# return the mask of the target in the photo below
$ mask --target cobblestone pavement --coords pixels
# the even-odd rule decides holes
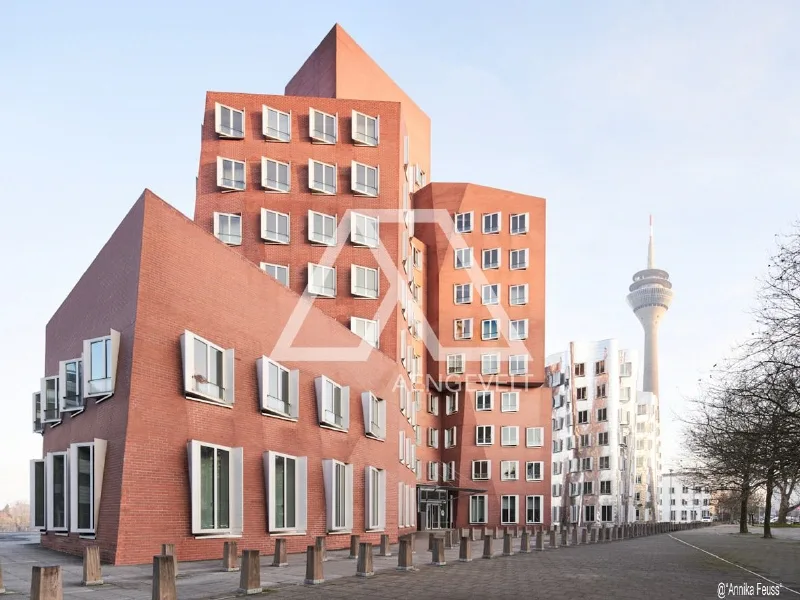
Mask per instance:
[[[356,561],[347,558],[347,552],[329,552],[329,560],[324,563],[325,584],[304,586],[305,556],[289,555],[289,567],[272,568],[268,556],[262,559],[262,583],[266,588],[263,595],[272,598],[338,598],[413,599],[515,598],[642,600],[718,598],[718,584],[771,585],[758,575],[800,591],[800,541],[783,537],[765,541],[756,535],[738,536],[735,527],[720,526],[695,530],[504,557],[500,556],[501,540],[495,542],[495,559],[481,559],[482,542],[472,543],[473,562],[459,563],[457,550],[446,550],[447,566],[431,566],[426,540],[419,539],[414,557],[416,572],[396,572],[397,554],[389,558],[374,557],[376,575],[366,579],[355,577]],[[28,598],[31,565],[63,565],[64,600],[148,600],[151,596],[151,565],[129,567],[103,566],[104,585],[94,588],[81,587],[81,560],[43,550],[29,538],[0,539],[0,555],[10,600]],[[221,573],[219,560],[180,564],[177,586],[179,600],[222,599],[236,597],[239,573]],[[800,598],[800,594],[781,588],[779,597]],[[750,569],[751,573],[725,560]],[[520,540],[514,540],[516,550]]]

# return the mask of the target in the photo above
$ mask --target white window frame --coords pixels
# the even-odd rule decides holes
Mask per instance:
[[[509,270],[524,270],[528,268],[529,264],[529,248],[524,248],[522,249],[513,249],[509,251]],[[520,264],[519,262],[515,265],[514,257],[520,254],[524,255],[524,261]]]
[[[486,375],[494,375],[500,373],[500,353],[487,353],[481,355],[481,374]]]
[[[48,453],[45,458],[46,462],[45,470],[46,478],[46,527],[47,531],[60,532],[67,532],[69,529],[69,523],[71,510],[70,501],[70,484],[69,451],[61,451]],[[63,518],[63,524],[57,527],[55,523],[54,478],[55,470],[54,463],[56,455],[63,457],[63,503],[61,507]]]
[[[84,410],[83,384],[83,367],[82,358],[78,357],[67,361],[60,361],[59,366],[58,401],[59,409],[61,413],[75,412]],[[74,365],[75,382],[76,392],[75,396],[67,396],[67,373],[68,365]]]
[[[499,234],[502,229],[502,216],[500,212],[486,213],[482,215],[482,233],[486,235],[489,234]],[[487,218],[491,221],[496,219],[496,228],[487,227]]]
[[[498,340],[500,336],[500,332],[499,319],[485,319],[481,321],[481,338],[483,341],[492,340]],[[490,326],[494,322],[494,327]],[[487,330],[487,325],[488,327],[488,333]]]
[[[494,442],[494,425],[476,425],[476,446],[492,446]],[[488,432],[488,443],[486,440],[486,432]],[[483,441],[480,439],[483,438]]]
[[[380,292],[380,274],[378,269],[355,264],[351,264],[351,293],[355,298],[378,299]],[[375,288],[372,290],[367,287],[369,273],[374,274]],[[364,286],[357,286],[359,272],[363,272]]]
[[[299,385],[300,372],[296,369],[292,370],[262,354],[256,361],[259,392],[259,403],[262,414],[279,417],[296,421],[299,417],[299,408],[300,404]],[[270,395],[272,384],[269,372],[274,369],[278,371],[278,380],[276,384],[278,396],[274,397]]]
[[[286,112],[266,105],[262,105],[262,133],[265,138],[271,141],[287,143],[291,141],[292,119],[292,111]],[[275,113],[276,117],[276,128],[269,128],[269,112]],[[283,131],[280,127],[280,116],[286,117],[287,125],[287,130]]]
[[[488,494],[476,494],[470,496],[469,507],[469,524],[484,524],[488,523]],[[478,501],[482,498],[482,502]]]
[[[529,213],[518,213],[516,214],[511,214],[510,217],[509,230],[511,235],[522,235],[528,233],[529,229],[529,222],[530,220]],[[514,228],[515,220],[522,220],[524,223],[524,229],[520,230]]]
[[[289,265],[282,265],[273,263],[261,262],[260,267],[265,273],[283,285],[289,288],[290,282],[290,272]],[[281,280],[283,275],[285,275],[285,281]]]
[[[261,161],[261,184],[264,189],[271,192],[282,193],[289,193],[291,190],[291,163],[280,161],[262,156]],[[275,172],[275,178],[274,183],[270,181],[268,176],[270,163],[274,164]],[[286,178],[285,182],[280,179],[281,170],[280,167],[286,167]]]
[[[41,401],[41,391],[32,392],[32,406],[33,428],[33,433],[43,433],[44,427],[42,420],[43,418],[43,409]]]
[[[482,270],[491,270],[500,269],[502,265],[501,248],[491,248],[482,250]],[[497,260],[496,264],[488,261],[487,257],[491,257],[496,252]]]
[[[431,481],[438,482],[439,479],[438,470],[439,463],[436,461],[429,461],[428,466],[428,480]]]
[[[540,495],[528,495],[526,498],[526,524],[535,524],[542,523],[544,510],[544,496]],[[537,499],[538,499],[539,509],[539,519],[535,520],[536,508]],[[529,511],[535,516],[530,519],[528,517]]]
[[[366,466],[365,469],[365,531],[381,531],[385,530],[386,524],[386,470],[377,468],[372,466]]]
[[[462,213],[456,213],[454,216],[454,229],[457,234],[471,233],[473,231],[474,223],[474,211]]]
[[[515,524],[519,521],[519,495],[502,495],[500,499],[501,506],[500,521],[502,525]],[[508,510],[509,513],[508,518],[504,519],[503,514],[504,510]],[[503,506],[508,501],[508,509],[504,509]],[[513,519],[512,516],[512,510],[513,512]]]
[[[190,440],[187,445],[187,451],[189,459],[189,474],[191,505],[191,513],[192,533],[196,536],[242,536],[243,529],[243,447],[228,447],[194,440]],[[202,528],[201,505],[202,501],[201,490],[201,447],[213,448],[215,452],[221,450],[229,453],[229,488],[228,493],[229,515],[229,527]],[[214,513],[215,523],[217,516],[216,509],[218,498],[214,497]],[[218,461],[214,458],[214,481],[217,481],[216,470]]]
[[[473,318],[466,318],[462,319],[454,319],[454,330],[453,334],[454,340],[469,340],[473,339]]]
[[[506,413],[519,411],[519,407],[520,395],[518,391],[511,392],[501,392],[501,412]]]
[[[246,189],[247,175],[247,165],[245,161],[219,156],[217,158],[217,187],[224,190],[237,191],[243,191]],[[237,164],[242,165],[242,169],[243,177],[241,182],[235,179],[224,179],[224,169],[226,161],[231,163],[231,167],[234,178]]]
[[[529,300],[529,284],[513,284],[509,286],[509,305],[514,306],[518,306],[527,305]],[[523,288],[524,292],[524,301],[517,300],[512,292],[512,288],[517,288],[519,287]]]
[[[47,495],[48,491],[47,478],[47,460],[46,459],[34,459],[30,461],[30,527],[34,530],[45,531],[47,528],[48,511],[47,513],[48,502]],[[36,517],[38,512],[41,512],[41,521],[38,521]],[[41,471],[41,478],[37,476],[37,470],[39,467]],[[37,500],[41,494],[41,503]],[[36,493],[38,489],[42,494]]]
[[[461,353],[459,354],[449,354],[445,357],[447,362],[446,369],[448,375],[453,375],[464,374],[466,364],[466,354]]]
[[[351,212],[350,215],[351,233],[350,240],[355,245],[373,248],[379,247],[380,243],[380,223],[378,217],[373,217],[359,213]],[[359,221],[363,221],[363,230],[365,233],[368,229],[367,225],[371,222],[374,223],[375,238],[371,238],[367,237],[366,233],[362,234],[358,233],[358,225]]]
[[[309,158],[308,165],[308,186],[310,191],[315,194],[328,195],[336,195],[338,187],[338,168],[336,164],[327,163]],[[314,176],[315,164],[321,165],[323,174],[322,181],[317,181]],[[326,174],[329,173],[328,168],[333,170],[332,182],[327,180]]]
[[[291,236],[291,216],[287,213],[283,213],[273,210],[261,207],[261,239],[266,242],[285,245],[289,244]],[[277,230],[273,232],[268,231],[268,218],[271,214],[275,216],[275,225]],[[281,226],[285,220],[286,235],[281,232]]]
[[[526,481],[544,481],[544,461],[526,461]],[[533,465],[533,472],[532,476],[529,476],[529,465]],[[538,465],[539,477],[536,476],[536,466]]]
[[[372,166],[356,161],[351,161],[351,190],[355,195],[367,197],[378,197],[380,192],[380,170],[379,166]],[[375,184],[374,188],[368,185],[369,177],[370,172],[374,172]],[[360,183],[358,180],[358,172],[360,168],[364,171],[364,181]]]
[[[428,407],[427,411],[431,414],[438,416],[439,412],[439,397],[432,394],[428,394]]]
[[[453,392],[453,393],[445,395],[445,411],[446,415],[451,415],[457,413],[459,410],[459,392]]]
[[[229,213],[213,212],[213,233],[215,237],[227,245],[232,246],[238,246],[242,245],[243,231],[242,215],[237,213]],[[233,222],[238,222],[238,233],[229,233],[225,234],[221,233],[223,220],[228,220],[229,231]],[[223,239],[224,235],[228,239]]]
[[[294,456],[273,451],[265,451],[263,455],[263,463],[265,478],[265,488],[267,500],[267,514],[268,518],[267,527],[269,533],[288,534],[294,533],[299,534],[305,533],[307,529],[308,491],[308,460],[306,456]],[[286,526],[284,517],[284,526],[278,526],[277,522],[276,495],[278,488],[276,481],[277,471],[276,461],[278,457],[294,461],[294,494],[295,504],[294,509],[295,515],[294,526]],[[287,504],[285,481],[281,486],[284,493],[284,504]]]
[[[374,147],[379,145],[380,135],[379,131],[380,123],[380,116],[374,117],[354,110],[352,111],[351,132],[351,139],[355,145]],[[368,125],[370,121],[374,121],[374,128],[375,134],[374,139],[367,135]],[[363,117],[364,123],[364,133],[358,131],[358,117]]]
[[[515,320],[509,320],[509,341],[518,341],[528,339],[528,327],[529,319],[517,319]]]
[[[350,317],[350,330],[373,347],[379,348],[380,330],[379,322],[380,321],[357,317]],[[374,331],[374,337],[367,337],[370,330]]]
[[[501,429],[501,446],[507,447],[518,446],[519,444],[519,426],[502,426]]]
[[[453,448],[457,447],[457,426],[453,426],[444,430],[444,448],[446,449]]]
[[[76,533],[84,535],[93,535],[96,530],[98,520],[107,448],[107,441],[95,438],[93,442],[71,444],[69,448],[69,458],[68,463],[70,475],[69,485],[70,497],[70,531]],[[88,527],[80,527],[78,502],[81,496],[79,492],[79,474],[80,466],[78,456],[79,448],[89,448],[89,467],[90,481],[88,498],[90,510]]]
[[[82,391],[84,398],[94,398],[96,402],[100,402],[114,395],[117,376],[121,335],[119,331],[110,328],[108,335],[89,339],[83,341],[82,363],[83,374]],[[102,371],[105,377],[97,379],[92,378],[94,369],[92,351],[93,345],[102,343],[104,347],[103,360],[105,364]],[[44,395],[42,395],[42,405],[44,408]]]
[[[526,447],[544,447],[544,427],[526,427]],[[538,437],[538,443],[536,442]]]
[[[311,210],[308,210],[308,240],[312,243],[327,246],[336,246],[337,242],[337,220],[336,216]],[[315,226],[316,217],[321,217],[322,223],[322,231],[318,231]],[[325,229],[332,224],[332,234],[327,236]]]
[[[337,272],[335,267],[331,267],[314,263],[308,263],[308,280],[307,289],[308,293],[316,296],[332,298],[336,297],[337,289]],[[314,285],[314,274],[317,269],[322,270],[324,274],[330,270],[333,274],[333,288],[332,292],[327,288]]]
[[[528,373],[528,369],[529,355],[511,355],[509,358],[509,375],[524,375]],[[523,366],[519,366],[521,362]]]
[[[500,284],[485,284],[481,286],[481,299],[482,305],[497,305],[500,303],[501,293],[501,289]],[[496,289],[496,296],[495,301],[487,301],[487,291],[491,291],[493,288]],[[491,297],[488,299],[491,300]]]
[[[490,390],[476,390],[475,395],[475,410],[478,412],[485,412],[493,410],[493,404],[494,392]],[[483,403],[478,400],[488,397],[488,408],[485,399]]]
[[[453,291],[453,300],[455,305],[464,305],[472,303],[472,296],[473,286],[470,282],[465,284],[454,284]],[[462,293],[462,298],[467,295],[468,299],[465,301],[459,301],[459,291],[463,292]],[[467,290],[467,294],[463,294],[464,290]]]
[[[320,375],[315,380],[315,391],[317,403],[318,417],[318,422],[321,427],[330,428],[346,432],[349,428],[350,416],[349,410],[350,406],[350,387],[341,385],[324,375]],[[336,415],[335,410],[334,399],[331,395],[337,389],[339,389],[340,397],[340,405],[341,415]],[[339,416],[340,423],[336,423]]]
[[[501,481],[519,481],[519,460],[502,460],[500,463],[500,467]]]
[[[186,329],[181,336],[181,345],[183,364],[184,392],[185,397],[197,400],[210,402],[219,405],[232,407],[235,399],[234,378],[235,353],[234,348],[226,349]],[[222,353],[222,368],[221,379],[218,388],[221,384],[221,398],[210,394],[206,390],[199,388],[204,382],[197,378],[205,379],[207,375],[194,373],[195,367],[195,342],[204,343],[207,347],[207,351],[213,350]]]
[[[479,459],[477,460],[472,460],[471,467],[471,479],[474,481],[487,481],[491,479],[491,460],[487,459]],[[486,466],[485,472],[486,476],[484,477],[480,477],[480,471],[479,467],[483,465],[484,462]]]
[[[454,249],[454,269],[468,269],[472,267],[474,259],[472,246],[465,248],[458,248]]]
[[[245,136],[245,124],[246,114],[244,109],[238,109],[216,102],[215,105],[215,131],[219,136],[220,138],[237,139],[243,139]],[[232,125],[228,127],[224,126],[222,122],[222,112],[223,108],[229,110],[232,118],[234,112],[241,114],[242,130],[240,131],[235,130]]]
[[[313,143],[333,145],[337,143],[338,139],[338,113],[332,114],[310,108],[309,111],[309,136]],[[316,114],[322,115],[322,131],[316,129]]]
[[[353,465],[333,459],[323,459],[323,479],[326,501],[326,526],[327,532],[348,532],[353,530]],[[337,467],[343,467],[343,481],[337,483]],[[337,507],[341,509],[342,522],[336,523]],[[345,487],[343,491],[339,489],[339,483]],[[342,502],[343,506],[338,507],[337,502]]]
[[[438,429],[429,427],[428,429],[428,433],[427,446],[434,448],[438,448]]]

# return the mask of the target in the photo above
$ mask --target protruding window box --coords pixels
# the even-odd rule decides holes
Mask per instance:
[[[371,197],[377,197],[379,193],[379,167],[375,167],[353,161],[351,163],[351,191],[357,195]]]
[[[234,349],[226,350],[186,330],[181,336],[181,343],[183,364],[184,388],[185,397],[227,406],[232,406],[234,402]]]
[[[327,195],[335,195],[337,190],[337,165],[325,163],[309,159],[308,168],[308,184],[309,190],[313,193]]]
[[[30,460],[30,525],[33,530],[45,531],[47,527],[47,479],[46,460],[42,459]]]
[[[336,281],[336,268],[312,263],[308,263],[308,274],[307,293],[318,296],[332,298],[336,297],[337,288]]]
[[[386,470],[375,468],[368,465],[365,469],[365,530],[370,531],[384,531],[386,524]]]
[[[309,136],[313,143],[326,144],[335,144],[337,140],[338,122],[338,114],[329,114],[311,108],[309,114]]]
[[[362,404],[365,427],[365,435],[374,439],[381,440],[386,440],[386,402],[368,390],[362,393]]]
[[[188,444],[189,474],[191,505],[191,531],[195,536],[206,537],[240,537],[243,532],[243,451],[242,447],[232,448],[191,440]]]
[[[59,368],[59,401],[61,413],[65,413],[83,411],[85,407],[82,391],[83,378],[82,373],[82,360],[78,358],[67,361],[61,361]]]
[[[267,357],[263,356],[257,360],[257,371],[259,387],[260,411],[264,414],[297,421],[299,417],[299,370],[290,370]]]
[[[374,117],[352,110],[352,119],[351,136],[355,145],[368,146],[377,146],[379,142],[379,117]]]
[[[100,402],[112,396],[115,392],[120,344],[120,332],[111,329],[109,335],[84,341],[82,360],[82,383],[81,392],[84,398],[94,398],[96,402]]]
[[[222,157],[217,157],[217,186],[221,189],[227,191],[243,191],[246,187],[246,162]]]
[[[300,535],[306,533],[307,527],[307,497],[308,493],[307,478],[307,457],[299,457],[287,455],[268,450],[263,455],[267,504],[268,530],[270,534],[285,535]]]
[[[44,426],[42,421],[43,415],[43,408],[41,400],[42,396],[41,390],[32,394],[32,406],[33,428],[33,433],[42,433],[44,430]]]
[[[262,157],[261,164],[261,182],[262,186],[265,190],[273,192],[286,193],[290,192],[291,186],[291,163],[278,161],[270,158]]]
[[[349,416],[350,390],[349,386],[341,386],[325,376],[320,376],[315,379],[315,388],[317,403],[319,425],[326,427],[344,431],[349,430]]]
[[[46,530],[54,532],[67,532],[68,528],[69,500],[69,484],[68,451],[48,453],[46,457],[46,505],[47,509]]]
[[[333,459],[323,459],[323,478],[326,501],[326,524],[328,533],[344,533],[352,531],[353,527],[353,465],[343,463]]]
[[[379,246],[379,222],[378,218],[352,212],[350,213],[351,233],[351,242],[355,245],[376,248]]]
[[[98,521],[107,448],[107,440],[94,439],[91,443],[71,443],[69,452],[70,490],[70,531],[83,535],[95,535]]]
[[[215,103],[215,132],[222,138],[243,139],[245,135],[244,132],[245,114],[244,110],[239,110],[223,105],[219,103]]]
[[[262,207],[261,212],[261,237],[265,242],[279,244],[288,244],[290,241],[290,215],[267,209]]]
[[[265,138],[271,141],[288,142],[291,140],[291,111],[285,112],[262,104],[262,133]]]
[[[46,377],[41,380],[41,395],[43,407],[42,418],[42,423],[47,424],[53,424],[60,423],[61,419],[59,400],[59,377],[54,376],[52,377]]]
[[[215,212],[213,216],[214,221],[213,226],[213,233],[215,237],[224,243],[231,246],[240,246],[242,243],[242,218],[241,214],[224,213]]]

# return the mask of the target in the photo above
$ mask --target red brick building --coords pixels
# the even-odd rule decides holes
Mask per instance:
[[[430,184],[430,120],[337,24],[287,86],[285,96],[209,92],[206,99],[194,223],[146,190],[48,324],[44,380],[34,396],[34,430],[44,433],[44,456],[31,464],[32,520],[46,546],[77,554],[86,543],[100,544],[103,559],[118,564],[148,562],[161,543],[174,543],[183,559],[219,558],[225,538],[270,553],[278,536],[287,536],[289,551],[301,551],[316,535],[327,535],[329,547],[345,547],[352,532],[377,541],[378,535],[457,526],[547,523],[549,511],[550,402],[543,393],[545,203],[542,199],[466,184]]]

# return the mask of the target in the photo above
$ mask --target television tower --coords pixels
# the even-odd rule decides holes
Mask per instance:
[[[658,364],[658,330],[661,319],[670,307],[673,297],[672,284],[669,280],[668,272],[655,267],[654,241],[653,230],[653,219],[651,214],[650,223],[647,269],[636,272],[633,276],[633,282],[630,286],[627,300],[643,327],[645,336],[644,352],[643,391],[653,393],[658,397],[659,387]]]

